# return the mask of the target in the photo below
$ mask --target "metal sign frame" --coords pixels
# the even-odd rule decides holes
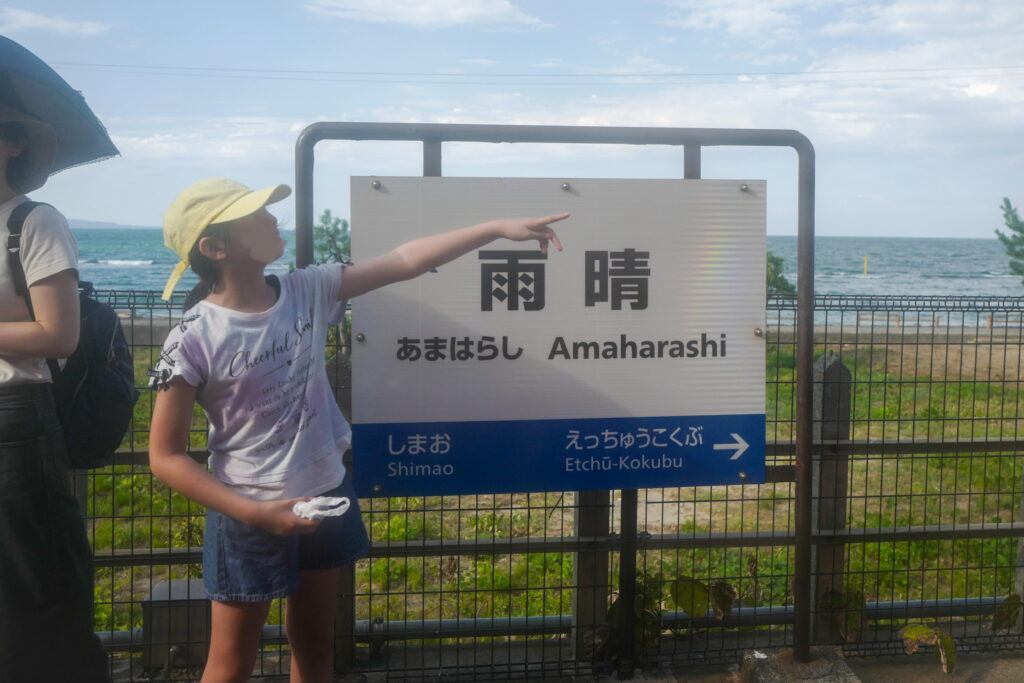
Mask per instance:
[[[444,142],[654,145],[683,147],[683,179],[701,178],[701,151],[704,146],[790,147],[796,151],[798,158],[798,255],[796,363],[796,463],[794,583],[794,653],[800,661],[809,661],[811,624],[812,468],[814,257],[815,152],[808,138],[794,130],[689,128],[476,125],[472,124],[430,124],[319,122],[306,127],[296,142],[295,214],[297,263],[300,267],[313,262],[313,178],[315,145],[324,140],[371,141],[421,141],[423,146],[423,176],[442,176],[442,146]],[[635,523],[627,537],[627,517],[635,517],[636,490],[622,490],[621,575],[630,575],[636,558]],[[631,605],[633,585],[622,585],[624,601]]]

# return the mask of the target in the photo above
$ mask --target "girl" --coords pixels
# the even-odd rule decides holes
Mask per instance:
[[[64,217],[55,208],[41,204],[24,216],[17,255],[0,254],[0,558],[0,681],[68,683],[108,681],[106,655],[92,630],[93,572],[89,545],[78,505],[68,488],[68,460],[53,401],[46,359],[67,357],[78,345],[79,325],[77,246]],[[8,222],[29,193],[46,183],[57,148],[57,136],[50,126],[19,110],[0,104],[0,244],[8,246]],[[15,288],[16,259],[20,261],[31,307]]]
[[[297,270],[280,278],[264,276],[264,268],[283,254],[284,243],[266,206],[291,194],[285,184],[254,191],[234,181],[213,178],[191,185],[174,200],[164,218],[165,243],[182,257],[163,294],[167,299],[187,264],[202,280],[187,303],[183,319],[169,334],[151,380],[157,393],[151,430],[150,463],[155,477],[208,508],[204,544],[204,585],[213,603],[211,646],[202,681],[245,681],[252,670],[271,599],[287,596],[286,628],[292,653],[291,681],[322,682],[331,681],[334,609],[339,567],[364,555],[369,542],[342,458],[352,435],[333,398],[323,363],[328,326],[339,322],[345,300],[393,282],[410,279],[496,239],[537,240],[542,251],[562,245],[548,224],[566,218],[568,214],[529,219],[498,220],[408,242],[388,253],[356,265],[328,264]],[[193,402],[200,403],[209,420],[210,472],[186,455]],[[294,515],[293,505],[316,495],[349,497],[352,506],[346,514],[317,522]]]

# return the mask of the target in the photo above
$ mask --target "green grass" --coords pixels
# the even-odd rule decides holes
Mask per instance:
[[[852,375],[852,439],[1014,438],[1021,432],[1021,384],[1004,369],[972,359],[969,373],[950,361],[903,356],[899,347],[861,346],[840,349]],[[515,555],[387,558],[360,561],[357,566],[357,618],[414,619],[552,615],[571,612],[574,557],[569,551]],[[853,528],[1009,521],[1019,519],[1022,459],[1010,455],[949,454],[941,456],[857,456],[851,459],[847,521]],[[846,582],[869,601],[1005,595],[1012,590],[1017,567],[1017,539],[849,544],[846,553]],[[512,495],[373,499],[364,502],[364,519],[375,542],[397,544],[426,540],[531,538],[573,535],[571,500],[552,493]],[[201,546],[203,510],[154,480],[144,466],[120,466],[92,472],[88,509],[90,533],[97,551]],[[650,491],[640,519],[650,533],[689,533],[786,529],[792,524],[792,484],[666,490],[658,498]],[[729,581],[747,606],[789,603],[793,548],[781,547],[643,552],[640,567],[667,583],[677,576]],[[162,579],[201,575],[200,566],[97,570],[97,630],[122,629],[141,626],[141,602],[151,585]],[[793,439],[795,407],[795,358],[792,346],[770,345],[767,357],[766,406],[769,441]],[[146,449],[152,394],[144,390],[126,446],[140,452]],[[155,349],[136,350],[136,372],[141,379],[155,358]],[[203,446],[206,425],[197,407],[191,444]]]

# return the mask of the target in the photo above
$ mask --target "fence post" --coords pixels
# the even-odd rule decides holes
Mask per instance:
[[[575,658],[579,661],[591,660],[596,656],[600,629],[607,621],[609,582],[609,554],[607,550],[578,552],[573,572],[574,594],[572,635]],[[609,514],[611,507],[610,491],[577,491],[574,514],[576,537],[607,538],[610,530]]]
[[[816,482],[812,489],[816,498],[815,526],[818,533],[844,529],[847,522],[846,513],[849,472],[849,456],[840,453],[837,444],[850,439],[851,373],[836,353],[828,352],[814,363],[814,412],[812,438],[819,461],[814,471]],[[831,643],[839,640],[839,633],[829,616],[821,607],[822,597],[830,591],[844,592],[845,543],[817,543],[814,555],[815,565],[812,575],[812,598],[814,625],[814,640],[819,643]]]
[[[349,563],[340,567],[340,574],[336,594],[334,649],[334,672],[348,672],[355,668],[355,630],[356,610],[355,606],[356,578],[355,563]],[[352,422],[352,371],[350,354],[351,346],[345,351],[340,345],[335,348],[335,355],[327,362],[335,364],[335,372],[329,375],[339,408],[348,421]],[[352,450],[348,449],[342,456],[347,478],[352,478],[354,473]],[[344,343],[342,337],[344,325],[338,325],[340,343]]]
[[[635,611],[636,589],[638,498],[638,489],[622,489],[620,499],[620,539],[619,600],[622,607],[618,612],[620,623],[616,625],[621,641],[621,650],[619,654],[618,673],[618,680],[632,679],[635,669],[636,625],[636,615]]]
[[[349,563],[341,567],[336,598],[334,649],[334,666],[335,672],[344,672],[351,671],[355,666],[355,563]]]
[[[85,520],[88,516],[89,482],[90,476],[87,470],[71,470],[69,473],[69,479],[70,491],[72,495],[78,503],[81,515]]]

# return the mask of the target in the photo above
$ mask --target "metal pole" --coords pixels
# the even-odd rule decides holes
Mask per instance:
[[[423,142],[423,175],[426,177],[438,177],[442,175],[442,143],[440,139],[425,139]]]
[[[696,144],[686,144],[684,147],[684,179],[699,179],[701,176],[701,146]]]
[[[638,496],[637,489],[623,489],[620,495],[620,536],[621,540],[619,585],[620,619],[619,627],[622,647],[618,669],[618,680],[632,679],[635,668],[635,648],[636,616],[635,612],[636,588],[637,518]]]
[[[795,532],[796,540],[794,556],[794,655],[798,661],[810,662],[811,602],[810,598],[812,537],[812,479],[813,375],[814,272],[814,152],[809,142],[796,148],[799,160],[798,177],[798,294],[796,367],[797,375]]]
[[[320,135],[321,129],[310,126],[302,132],[296,142],[295,196],[296,266],[300,268],[313,263],[313,189],[314,149],[316,144],[324,138]]]

